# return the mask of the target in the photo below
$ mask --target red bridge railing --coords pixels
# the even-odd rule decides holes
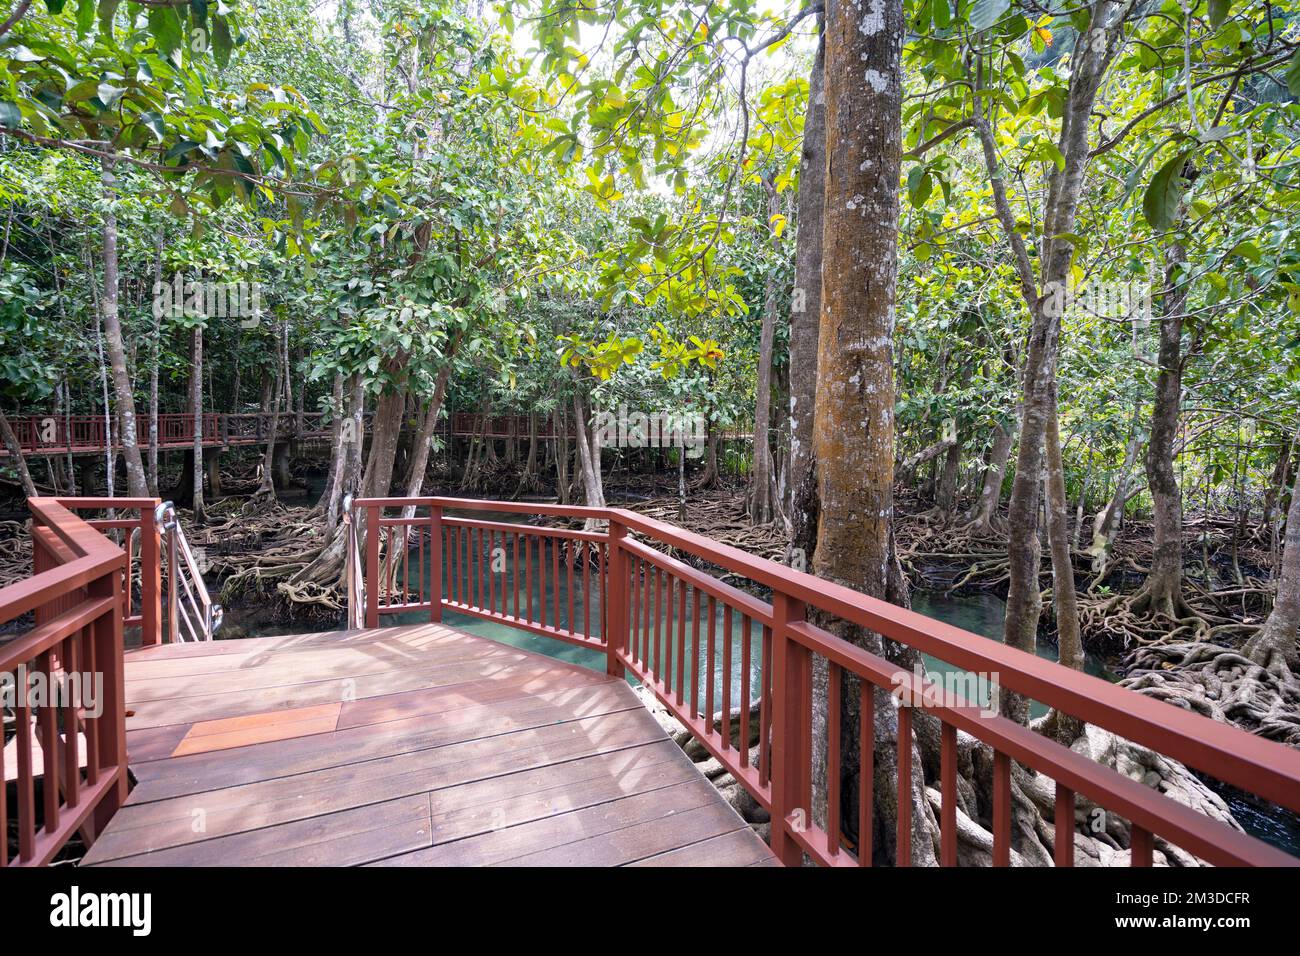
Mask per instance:
[[[875,721],[885,715],[893,738],[907,740],[921,715],[939,723],[940,863],[956,865],[958,732],[969,734],[992,749],[992,863],[1008,866],[1012,852],[1012,761],[1055,781],[1055,862],[1071,867],[1079,798],[1128,820],[1132,865],[1151,866],[1158,839],[1217,865],[1296,865],[1299,860],[1002,716],[997,715],[831,633],[809,619],[809,612],[867,629],[967,671],[994,676],[1000,686],[1098,726],[1269,801],[1300,812],[1300,754],[1289,748],[687,531],[625,510],[427,497],[358,500],[353,515],[363,520],[365,626],[375,627],[385,615],[416,612],[440,621],[444,607],[603,652],[611,675],[634,674],[772,816],[772,849],[786,865],[799,865],[805,856],[822,865],[870,865]],[[906,745],[898,750],[896,865],[912,860],[913,754]],[[828,688],[822,723],[827,782],[814,790],[814,669],[825,667]],[[856,842],[845,836],[844,739],[861,741],[856,757]],[[480,518],[482,512],[587,520],[587,530],[550,529]],[[766,602],[664,552],[694,557],[772,594]],[[857,735],[844,735],[840,706],[850,693],[859,698]],[[875,708],[878,694],[893,695],[898,708]]]
[[[152,524],[156,499],[69,499],[35,498],[28,501],[32,516],[33,576],[0,590],[0,628],[31,614],[35,626],[0,646],[0,670],[15,719],[0,758],[0,778],[17,786],[16,820],[10,821],[8,799],[0,800],[0,866],[47,864],[77,831],[88,845],[127,796],[123,634],[125,625],[140,624],[146,641],[157,639],[159,618],[158,535]],[[111,508],[129,513],[123,518],[83,520],[73,510]],[[120,534],[125,546],[118,546],[108,535]],[[16,833],[16,851],[11,852],[10,835]],[[15,765],[6,768],[9,750]],[[138,585],[141,599],[131,598]]]
[[[67,416],[51,414],[18,416],[9,419],[23,455],[83,454],[107,450],[108,441],[104,416]],[[261,443],[269,437],[271,413],[214,413],[200,415],[203,447]],[[186,413],[163,413],[158,416],[158,448],[165,450],[186,450],[193,446],[196,416]],[[322,424],[323,416],[317,412],[304,414],[301,430],[294,412],[283,412],[277,418],[277,433],[282,436],[303,439],[328,437],[330,429]],[[138,442],[142,447],[148,444],[148,422],[143,418],[137,418]],[[120,436],[113,434],[113,447],[120,447]],[[0,458],[8,455],[7,449],[0,444]]]

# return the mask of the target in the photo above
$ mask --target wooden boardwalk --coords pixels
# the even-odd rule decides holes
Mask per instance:
[[[775,863],[772,854],[643,708],[625,681],[436,624],[369,630],[150,647],[128,652],[125,665],[129,764],[137,786],[86,856],[86,865],[758,865]]]

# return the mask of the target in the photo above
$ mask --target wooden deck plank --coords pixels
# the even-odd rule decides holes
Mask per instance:
[[[297,738],[249,748],[242,753],[197,755],[145,764],[136,772],[140,782],[129,798],[133,804],[311,772],[549,725],[636,709],[640,704],[611,685],[595,685],[585,699],[575,702],[562,695],[556,700],[525,697],[490,707],[471,706],[446,714],[423,715],[389,722],[341,729],[332,734]]]
[[[127,655],[128,751],[136,787],[88,853],[84,863],[120,865],[620,865],[762,864],[772,855],[641,705],[626,681],[436,624],[402,627],[145,648]]]
[[[628,865],[641,867],[712,866],[743,867],[773,865],[777,862],[769,847],[751,831],[747,829],[728,832],[722,835],[633,862]]]
[[[97,860],[139,852],[142,841],[150,850],[192,842],[205,838],[249,830],[496,776],[528,768],[661,741],[664,733],[646,712],[626,711],[576,722],[338,766],[316,772],[283,777],[145,803],[138,802],[133,794],[88,854]],[[202,821],[202,829],[196,832],[196,821]]]
[[[107,861],[109,866],[279,866],[358,865],[429,845],[431,829],[428,794],[418,795],[195,843]]]
[[[542,663],[529,659],[504,665],[491,659],[428,669],[411,667],[357,678],[343,677],[303,684],[286,684],[245,691],[199,695],[183,698],[132,702],[128,729],[219,718],[269,710],[380,696],[387,694],[483,681],[545,680],[550,675],[570,672],[566,666],[554,666],[554,662]],[[607,680],[607,676],[590,670],[585,680],[595,683]]]

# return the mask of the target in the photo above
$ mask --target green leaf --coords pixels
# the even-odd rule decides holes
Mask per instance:
[[[1287,67],[1285,75],[1286,82],[1288,89],[1293,96],[1300,97],[1300,48],[1293,55]]]
[[[98,13],[100,33],[107,37],[112,37],[112,24],[121,0],[99,0]]]
[[[215,16],[213,20],[212,48],[214,56],[219,66],[223,68],[228,64],[232,45],[232,40],[227,20],[222,16]]]
[[[63,9],[67,0],[46,0],[46,5],[48,12],[52,15],[58,15]]]
[[[1166,162],[1153,178],[1143,198],[1143,215],[1154,230],[1163,231],[1169,229],[1176,221],[1186,188],[1186,182],[1182,177],[1182,171],[1190,151],[1182,151]]]
[[[1010,0],[975,0],[968,16],[968,21],[971,28],[977,31],[986,29],[994,25],[1010,7]]]
[[[81,38],[87,35],[94,23],[96,5],[95,0],[78,0],[76,15],[77,36]]]
[[[183,45],[183,32],[178,13],[174,7],[166,7],[150,7],[147,19],[149,30],[163,54],[168,56]]]
[[[1208,0],[1208,11],[1211,24],[1214,28],[1218,28],[1225,20],[1230,12],[1231,0]]]
[[[950,26],[952,19],[952,11],[948,0],[932,0],[931,9],[933,21],[936,27],[940,29],[945,29]]]
[[[21,124],[21,112],[17,104],[10,101],[0,100],[0,126],[4,126],[17,129]]]

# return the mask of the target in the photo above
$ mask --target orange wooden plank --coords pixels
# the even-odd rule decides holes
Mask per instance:
[[[174,757],[234,748],[254,744],[332,732],[337,726],[341,703],[335,703],[308,707],[292,708],[238,717],[199,722],[194,724],[172,753]]]

